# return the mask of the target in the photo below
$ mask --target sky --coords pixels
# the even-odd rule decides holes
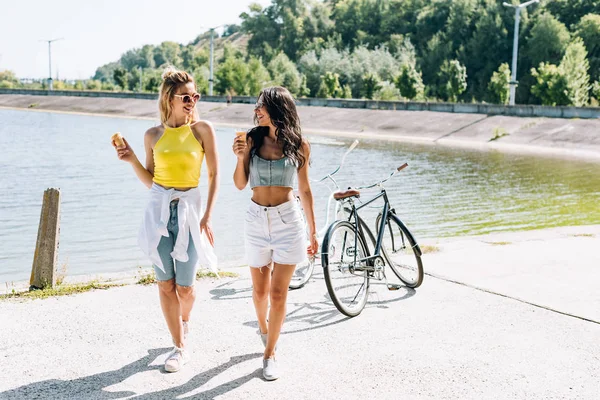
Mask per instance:
[[[51,44],[52,76],[62,79],[86,79],[93,76],[97,67],[117,60],[128,50],[148,44],[156,45],[164,41],[172,41],[187,44],[208,28],[226,24],[240,23],[239,15],[252,3],[258,3],[264,6],[270,4],[272,0],[196,0],[179,2],[151,0],[34,0],[30,1],[0,0],[1,21],[0,28],[0,70],[11,70],[20,78],[47,78],[49,73],[48,43],[43,40],[63,38]]]

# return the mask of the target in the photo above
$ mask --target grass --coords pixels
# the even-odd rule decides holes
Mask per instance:
[[[501,127],[496,127],[498,128],[495,128],[493,133],[494,135],[488,142],[494,141],[506,136],[510,135],[505,129]]]
[[[145,285],[149,285],[155,283],[156,283],[156,276],[154,270],[152,269],[151,271],[141,276],[136,283],[138,284]]]
[[[0,300],[9,299],[44,299],[49,297],[64,296],[87,292],[92,290],[103,289],[107,289],[112,287],[125,286],[121,284],[100,283],[96,281],[91,282],[75,284],[65,284],[57,285],[53,288],[48,287],[44,289],[21,292],[17,292],[13,289],[12,293],[0,295]]]
[[[38,106],[38,103],[32,103],[28,105],[28,108],[34,108]]]
[[[435,253],[440,251],[440,249],[438,246],[430,245],[421,245],[418,247],[420,247],[422,254],[426,254]]]
[[[152,270],[147,273],[141,275],[136,284],[147,285],[153,284],[157,282],[156,277],[154,270]],[[196,274],[196,279],[217,278],[217,274],[211,271],[203,270],[199,270]],[[222,277],[227,277],[234,278],[239,276],[239,274],[233,272],[223,271],[219,271],[219,277],[224,278]],[[141,273],[141,267],[140,270]]]
[[[592,238],[596,236],[595,234],[584,233],[580,234],[573,234],[569,236],[576,237],[590,237]]]
[[[211,271],[201,270],[197,272],[196,277],[197,279],[210,278],[216,278],[217,276],[218,275]],[[223,271],[219,271],[218,273],[219,277],[229,277],[234,278],[239,276],[239,274],[232,272]]]
[[[484,242],[486,243],[495,246],[501,246],[508,245],[512,244],[512,242],[506,241],[499,241],[497,242]]]

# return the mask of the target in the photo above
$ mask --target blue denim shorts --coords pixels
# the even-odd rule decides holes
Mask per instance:
[[[167,281],[175,278],[176,285],[183,286],[193,286],[196,279],[196,275],[198,260],[198,256],[190,233],[189,243],[187,251],[189,258],[187,262],[176,261],[171,256],[177,237],[179,228],[178,223],[178,200],[173,200],[170,204],[170,217],[167,226],[169,237],[162,236],[157,249],[162,261],[165,272],[162,271],[158,266],[154,265],[154,268],[157,280],[162,281]]]

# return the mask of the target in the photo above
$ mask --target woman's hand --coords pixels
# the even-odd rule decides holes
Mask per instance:
[[[123,139],[124,143],[125,144],[121,146],[117,146],[113,140],[112,143],[113,147],[117,150],[117,154],[119,159],[127,162],[130,163],[134,162],[137,158],[133,150],[124,137]]]
[[[209,219],[206,215],[201,219],[200,224],[200,233],[205,232],[208,239],[212,247],[214,247],[214,235],[211,226],[210,221],[210,217]]]
[[[315,232],[312,232],[309,239],[310,243],[308,247],[307,248],[307,254],[310,256],[314,256],[317,254],[319,246],[317,235]]]
[[[245,156],[248,152],[249,151],[247,143],[244,136],[236,136],[232,147],[234,153],[237,157],[238,159],[243,160]]]

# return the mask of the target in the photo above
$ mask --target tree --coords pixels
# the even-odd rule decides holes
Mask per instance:
[[[439,87],[439,93],[445,101],[456,102],[459,95],[465,91],[467,87],[467,77],[466,68],[457,60],[450,61],[446,60],[442,65],[439,75],[440,82],[446,82]]]
[[[309,96],[311,92],[310,90],[307,86],[307,79],[305,75],[301,75],[301,83],[299,93],[298,93],[300,97],[307,97]]]
[[[583,39],[586,48],[588,52],[588,58],[590,66],[589,74],[594,79],[600,79],[600,15],[592,14],[588,14],[582,18],[575,28],[575,35]]]
[[[327,71],[321,78],[321,82],[317,96],[323,98],[337,98],[341,97],[343,93],[339,81],[339,74]]]
[[[383,81],[379,90],[374,94],[374,99],[378,100],[387,101],[399,100],[401,95],[399,89],[392,83],[387,81]]]
[[[558,64],[563,57],[570,40],[570,34],[566,26],[549,13],[546,12],[538,16],[531,30],[524,53],[530,63],[529,65],[535,66],[543,62],[547,63]]]
[[[567,95],[568,91],[568,87],[567,82],[564,76],[556,65],[542,62],[537,69],[533,68],[531,72],[533,77],[536,79],[536,83],[531,88],[533,94],[539,98],[543,105],[548,105],[552,106],[561,105],[568,105],[570,101]]]
[[[128,73],[126,69],[122,67],[117,67],[113,72],[113,78],[114,82],[124,90],[128,90]]]
[[[567,26],[571,26],[579,22],[582,17],[591,13],[600,14],[600,0],[555,0],[547,2],[543,7],[548,10]]]
[[[18,86],[19,85],[19,81],[14,72],[9,70],[2,70],[4,71],[0,71],[0,88],[14,88]]]
[[[591,91],[592,95],[596,100],[596,101],[600,101],[600,81],[595,81],[591,87]]]
[[[559,66],[560,71],[565,77],[567,85],[567,95],[571,104],[580,107],[587,105],[589,100],[589,91],[590,87],[588,71],[589,67],[589,63],[587,59],[587,52],[584,44],[582,38],[577,38],[567,47],[565,55]]]
[[[381,90],[383,86],[382,86],[380,78],[375,74],[371,73],[368,73],[363,76],[362,81],[362,91],[361,95],[367,99],[373,99],[376,93]]]
[[[86,89],[88,90],[97,91],[101,90],[102,86],[102,84],[100,81],[96,80],[88,80],[86,83]]]
[[[118,62],[111,62],[113,63],[106,64],[98,68],[97,69],[93,78],[95,80],[99,80],[102,82],[109,82],[114,83],[114,71],[121,66]]]
[[[395,83],[396,87],[399,89],[401,96],[410,100],[417,98],[420,99],[424,96],[424,87],[421,75],[413,65],[404,64],[401,69],[400,75],[396,78]]]
[[[294,63],[289,59],[285,53],[281,52],[272,59],[267,66],[268,71],[269,71],[274,84],[286,87],[293,95],[297,95],[300,91],[301,79],[300,74]]]
[[[347,99],[351,99],[352,97],[352,93],[351,89],[349,85],[343,85],[342,89],[342,93],[341,98]]]
[[[511,74],[510,69],[508,63],[502,63],[496,72],[494,72],[488,86],[490,93],[490,97],[493,102],[499,104],[508,104],[509,100],[510,88]]]
[[[269,72],[265,66],[264,66],[259,58],[252,57],[248,63],[248,95],[257,96],[263,88],[270,84],[270,77]]]

